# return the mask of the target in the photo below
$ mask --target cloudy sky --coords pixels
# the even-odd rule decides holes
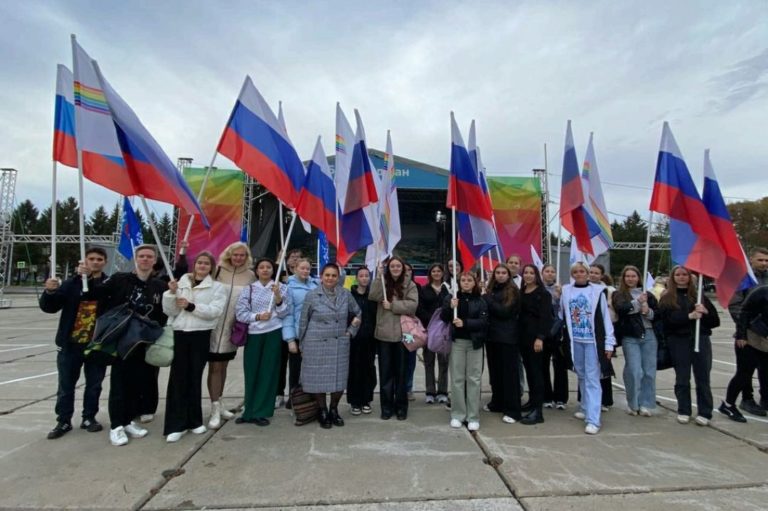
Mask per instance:
[[[620,215],[647,208],[663,120],[668,120],[697,183],[701,181],[703,150],[708,147],[724,193],[733,200],[762,198],[768,184],[768,4],[764,1],[602,1],[468,2],[426,1],[359,2],[285,1],[276,2],[118,1],[5,2],[0,6],[3,85],[0,89],[0,166],[19,168],[17,200],[31,199],[42,206],[50,201],[51,145],[56,63],[71,65],[70,33],[75,33],[117,91],[125,98],[174,161],[179,156],[191,157],[201,166],[208,163],[246,72],[271,104],[283,100],[289,132],[301,156],[309,159],[317,134],[322,135],[327,149],[332,147],[335,102],[340,101],[350,118],[355,107],[363,116],[371,147],[383,147],[387,128],[392,130],[395,154],[447,168],[449,157],[449,112],[453,109],[464,130],[474,117],[485,164],[490,175],[530,175],[530,169],[544,166],[544,143],[548,147],[551,193],[558,197],[566,119],[572,119],[578,156],[582,159],[590,130],[594,132],[597,156],[609,211]],[[86,210],[115,203],[116,195],[87,183]],[[61,197],[76,194],[76,173],[62,168]]]

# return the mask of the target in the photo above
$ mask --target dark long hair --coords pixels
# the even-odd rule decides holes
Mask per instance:
[[[626,285],[625,280],[625,276],[628,271],[633,271],[637,274],[638,278],[638,287],[642,287],[642,284],[640,280],[640,270],[636,266],[630,265],[626,265],[623,269],[620,276],[618,289],[617,289],[616,293],[624,299],[630,301],[628,300],[632,300],[631,292],[630,288]]]
[[[535,277],[535,282],[537,286],[544,287],[544,284],[539,271],[535,265],[531,264],[527,264],[522,267],[520,272],[521,278],[521,287],[524,292],[526,285],[522,278],[526,268],[530,268],[534,271]]]
[[[506,271],[509,278],[504,284],[498,283],[503,291],[502,298],[502,302],[504,306],[511,306],[519,296],[519,290],[512,278],[511,272],[505,263],[500,263],[494,268],[488,283],[488,291],[493,292],[497,283],[495,279],[495,274],[498,269],[502,269]]]
[[[384,275],[386,294],[388,298],[396,297],[401,300],[404,298],[405,276],[405,267],[406,265],[403,259],[398,256],[393,256],[387,261],[386,270]],[[391,274],[389,267],[392,261],[398,260],[402,264],[403,268],[401,275],[395,279]]]
[[[441,263],[434,263],[432,264],[431,264],[427,272],[427,277],[428,281],[427,281],[429,285],[432,285],[432,280],[431,273],[434,268],[439,268],[441,271],[443,275],[442,279],[440,283],[444,282],[446,274],[446,272]]]
[[[681,265],[676,265],[671,270],[668,279],[667,288],[659,300],[659,306],[674,309],[679,309],[677,286],[674,281],[674,273],[679,269],[683,269],[689,275],[689,280],[686,292],[690,304],[696,303],[697,299],[697,291],[693,273],[687,268]]]

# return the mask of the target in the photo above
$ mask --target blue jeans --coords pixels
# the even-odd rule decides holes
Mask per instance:
[[[601,371],[596,349],[596,345],[594,342],[588,343],[574,341],[572,344],[574,369],[577,374],[579,387],[582,396],[581,407],[585,414],[585,423],[600,427],[601,425],[600,418],[601,410],[602,390],[600,381],[601,375]]]
[[[638,411],[640,407],[651,409],[656,407],[655,396],[655,384],[657,357],[657,348],[658,344],[652,328],[646,328],[644,338],[638,338],[624,337],[622,347],[625,357],[625,366],[623,372],[623,376],[628,406],[632,410]]]

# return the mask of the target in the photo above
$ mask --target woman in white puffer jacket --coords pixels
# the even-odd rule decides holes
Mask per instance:
[[[201,400],[202,396],[202,376],[208,356],[211,334],[224,312],[227,296],[225,286],[211,278],[215,267],[215,258],[208,252],[202,252],[195,257],[193,268],[193,272],[183,275],[178,282],[173,281],[169,282],[169,289],[163,295],[163,310],[169,317],[169,321],[174,331],[174,355],[167,389],[164,433],[168,442],[176,442],[189,430],[197,434],[204,434],[207,430],[203,423]]]

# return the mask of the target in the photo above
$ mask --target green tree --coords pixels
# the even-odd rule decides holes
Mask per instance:
[[[99,206],[91,215],[88,222],[88,226],[87,230],[88,234],[99,235],[109,235],[113,233],[115,229],[115,224],[110,224],[109,216],[106,210],[103,206]]]
[[[768,246],[768,197],[763,198],[755,201],[743,201],[730,204],[727,207],[733,221],[735,229],[741,240],[743,246],[748,251],[752,248],[757,246],[764,247]]]
[[[173,227],[173,223],[171,217],[168,212],[165,212],[157,224],[157,229],[160,237],[164,246],[168,246],[170,242],[172,235]]]

